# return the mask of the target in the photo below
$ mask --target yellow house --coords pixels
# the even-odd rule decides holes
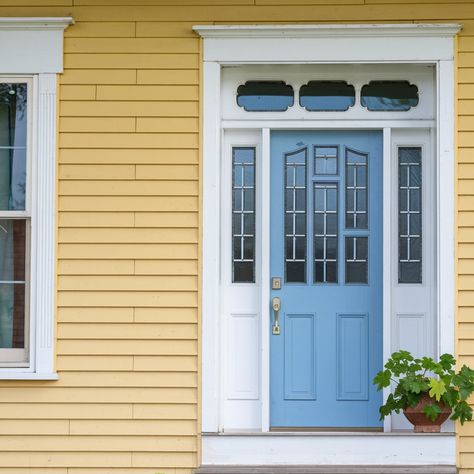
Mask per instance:
[[[404,347],[419,357],[453,353],[460,364],[474,365],[474,156],[474,2],[468,0],[94,0],[0,0],[0,270],[0,474],[180,474],[304,472],[309,473],[474,473],[474,424],[444,423],[441,433],[413,433],[401,414],[379,420],[378,409],[387,393],[377,392],[371,381],[391,352]]]

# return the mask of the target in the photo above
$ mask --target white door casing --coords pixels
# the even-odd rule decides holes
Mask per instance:
[[[268,334],[268,246],[260,245],[257,249],[257,282],[252,290],[241,288],[235,293],[231,293],[226,266],[230,268],[225,232],[220,232],[221,227],[229,229],[227,211],[230,207],[223,190],[229,187],[229,151],[232,144],[257,146],[257,180],[261,189],[257,210],[260,214],[257,242],[269,242],[268,210],[264,204],[268,188],[269,128],[384,128],[384,161],[389,163],[384,172],[384,185],[389,184],[392,191],[383,197],[387,222],[394,222],[393,204],[396,184],[391,179],[397,146],[417,144],[423,146],[424,153],[436,157],[435,167],[426,171],[435,185],[430,188],[439,205],[433,207],[433,219],[423,225],[438,230],[443,228],[443,246],[437,238],[424,250],[434,256],[436,281],[425,292],[433,292],[432,304],[435,311],[425,309],[415,314],[440,314],[438,318],[427,320],[413,318],[414,313],[397,305],[397,290],[392,291],[396,265],[393,249],[397,244],[396,225],[384,240],[389,244],[384,256],[384,269],[391,269],[385,277],[384,290],[390,289],[390,297],[384,299],[384,358],[396,347],[401,328],[400,324],[417,322],[426,338],[423,348],[429,353],[454,352],[454,123],[453,36],[459,29],[457,25],[433,25],[420,28],[416,25],[400,25],[354,26],[295,28],[280,25],[274,28],[244,27],[195,27],[204,38],[204,116],[203,289],[203,432],[215,433],[231,429],[268,432],[268,351],[269,347]],[[328,62],[328,58],[315,57],[327,38],[340,34],[340,46],[331,50],[334,63],[365,63],[375,61],[373,49],[365,58],[362,48],[342,48],[343,43],[354,42],[360,45],[383,36],[385,32],[391,39],[389,49],[379,52],[379,61],[432,64],[435,72],[432,116],[428,113],[405,120],[356,122],[358,116],[336,117],[330,122],[326,117],[303,117],[294,112],[294,116],[270,120],[262,114],[251,115],[250,120],[229,114],[229,101],[224,101],[226,87],[224,67],[252,63],[274,64],[295,62],[318,64]],[[257,338],[259,345],[253,351],[245,352],[241,364],[229,358],[240,342],[231,336],[240,332],[242,339]],[[294,58],[286,48],[284,39],[293,33],[296,41],[310,57]],[[226,382],[240,376],[255,383],[243,394],[239,387]],[[253,308],[231,307],[233,301],[246,301]],[[412,46],[407,50],[396,49],[395,45],[403,45],[408,37]],[[251,38],[255,45],[246,50],[240,47]],[[277,58],[273,52],[281,45],[281,56]],[[404,427],[394,418],[393,428]],[[206,458],[206,440],[203,444],[203,462]],[[386,432],[391,430],[390,419],[385,426]],[[236,128],[242,128],[242,132],[231,132]],[[231,77],[238,68],[231,68]],[[250,48],[249,58],[243,57]],[[278,78],[285,81],[285,73]],[[331,73],[330,66],[323,71]],[[405,58],[399,51],[406,51]],[[410,132],[414,127],[421,130]]]

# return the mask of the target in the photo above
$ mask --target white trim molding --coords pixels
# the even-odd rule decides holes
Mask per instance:
[[[58,378],[54,365],[55,301],[55,212],[56,188],[57,108],[57,73],[63,72],[63,42],[64,30],[74,22],[70,17],[60,18],[0,18],[0,41],[9,46],[0,50],[0,74],[7,74],[33,78],[29,124],[30,136],[28,141],[30,161],[31,229],[30,310],[29,363],[28,367],[4,367],[0,369],[0,379],[35,380],[53,380]]]
[[[0,21],[0,43],[8,46],[0,49],[0,73],[5,74],[59,73],[63,71],[63,38],[64,30],[73,23],[72,17],[44,18],[25,18],[3,17]]]
[[[203,463],[222,461],[219,454],[235,453],[235,457],[229,456],[224,463],[239,464],[242,450],[235,449],[235,439],[221,434],[225,431],[222,418],[221,339],[223,319],[222,308],[220,262],[222,251],[220,245],[222,180],[223,128],[261,129],[265,151],[270,129],[282,127],[282,122],[270,117],[257,120],[222,121],[222,70],[225,66],[302,64],[317,65],[340,64],[424,64],[433,66],[436,73],[435,95],[436,111],[432,120],[421,123],[385,123],[381,121],[377,128],[385,128],[385,138],[390,138],[387,128],[433,127],[437,137],[432,156],[436,158],[437,232],[442,239],[437,238],[437,289],[436,313],[438,317],[436,353],[454,352],[454,201],[455,184],[454,179],[454,38],[461,28],[458,24],[410,24],[310,25],[205,25],[192,28],[203,38],[203,194],[202,365],[202,432],[207,434],[203,439]],[[268,432],[269,403],[268,396],[268,344],[265,333],[267,315],[262,311],[261,400],[262,408],[260,433]],[[248,464],[259,464],[259,451],[265,447],[248,431],[245,435],[255,451],[255,459],[247,459]],[[328,128],[330,121],[321,119],[301,124],[301,128]],[[442,462],[455,464],[454,438],[449,438],[450,448]],[[330,453],[336,461],[344,448],[342,443],[330,443],[335,451]],[[389,439],[395,453],[403,447],[402,439],[395,436]],[[426,437],[427,450],[432,454],[436,451],[439,442]],[[353,129],[370,128],[370,124],[353,121]],[[420,462],[400,455],[399,462],[414,463]],[[298,128],[296,121],[286,122],[283,127]],[[388,328],[384,336],[384,347],[389,342]],[[384,312],[389,310],[391,301],[384,301]],[[263,300],[262,307],[266,312],[268,305]],[[389,355],[389,348],[385,347],[384,356]],[[384,428],[390,431],[390,422]],[[361,435],[353,433],[354,440]]]

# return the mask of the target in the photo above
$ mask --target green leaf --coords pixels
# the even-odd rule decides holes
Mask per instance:
[[[444,370],[450,370],[455,365],[456,361],[452,355],[447,353],[440,355],[440,359],[439,363]]]
[[[439,402],[441,398],[446,392],[446,387],[444,381],[433,378],[431,378],[429,383],[430,389],[429,393],[430,397],[435,397],[438,402]]]
[[[428,404],[423,407],[423,412],[429,420],[434,421],[435,421],[437,417],[442,410],[441,409],[437,404],[433,403],[432,404]]]
[[[471,421],[472,419],[472,408],[468,405],[466,401],[460,401],[454,408],[453,414],[451,417],[452,420],[457,420],[458,418],[461,424],[462,425],[463,425],[465,421]]]
[[[374,378],[373,383],[377,385],[377,390],[382,390],[382,389],[387,387],[390,385],[391,377],[391,371],[387,369],[377,373],[377,374]]]

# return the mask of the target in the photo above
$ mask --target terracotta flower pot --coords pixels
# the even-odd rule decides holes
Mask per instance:
[[[406,417],[414,426],[414,432],[421,433],[429,433],[440,432],[441,425],[448,419],[451,413],[452,409],[441,402],[436,402],[436,399],[430,397],[428,393],[423,393],[418,404],[413,407],[408,407],[403,410]],[[442,410],[434,421],[432,421],[424,414],[423,409],[425,405],[436,403]]]

